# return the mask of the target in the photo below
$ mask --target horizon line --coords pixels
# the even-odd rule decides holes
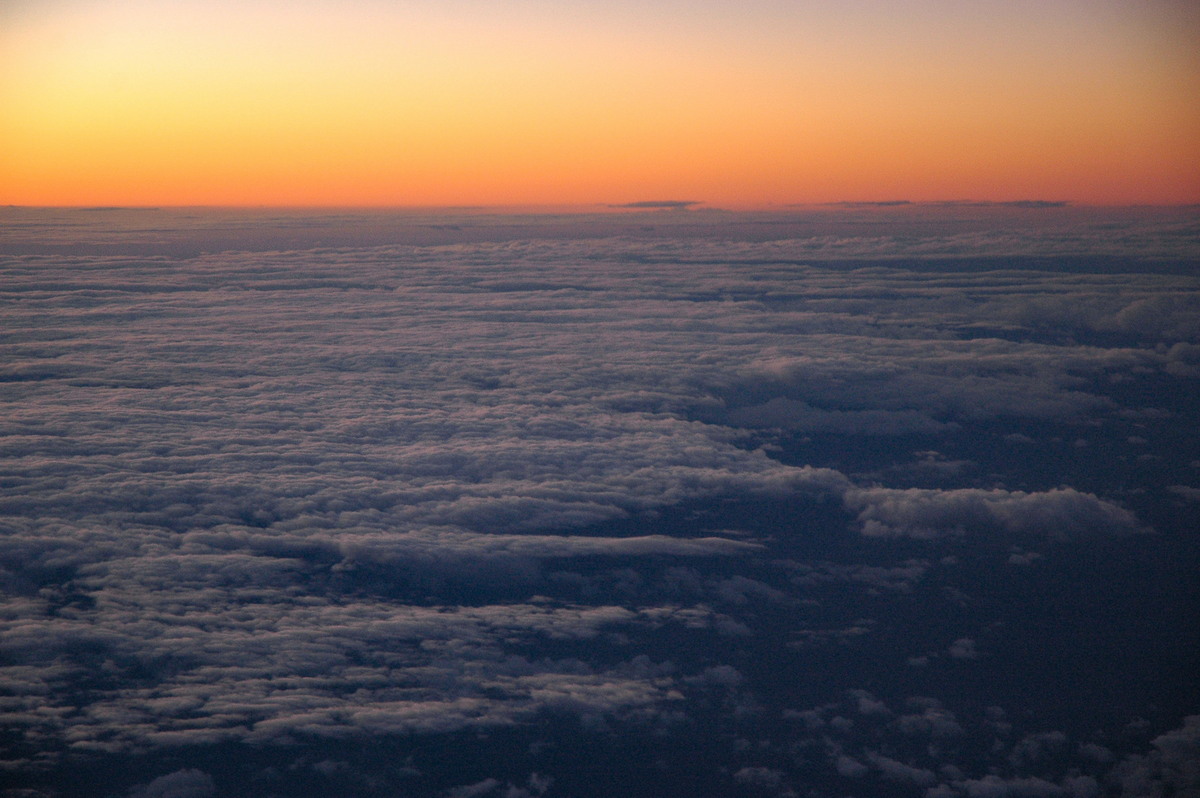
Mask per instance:
[[[809,209],[881,210],[911,208],[998,208],[1039,210],[1102,208],[1183,209],[1200,207],[1200,202],[1162,203],[1144,202],[1112,203],[1038,199],[992,200],[961,199],[921,200],[889,199],[885,200],[842,200],[786,203],[742,204],[711,204],[702,200],[641,200],[629,202],[450,204],[314,203],[189,203],[105,204],[68,204],[2,203],[0,209],[17,210],[62,210],[96,212],[142,211],[201,209],[212,210],[343,210],[392,212],[405,211],[433,211],[459,213],[516,212],[604,213],[613,215],[643,213],[684,215],[699,212],[787,212]]]

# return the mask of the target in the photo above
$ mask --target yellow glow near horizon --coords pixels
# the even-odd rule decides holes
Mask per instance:
[[[404,3],[162,0],[52,0],[43,6],[18,2],[0,13],[0,204],[263,204],[324,205],[551,204],[683,198],[746,206],[848,199],[1048,198],[1103,203],[1200,201],[1200,124],[1196,13],[1170,0],[1033,5],[915,0],[881,11],[887,4],[752,0],[736,13],[724,3],[666,0],[646,6],[581,0],[575,5],[518,0],[501,8],[475,0]]]

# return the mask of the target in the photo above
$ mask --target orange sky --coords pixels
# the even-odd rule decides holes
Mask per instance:
[[[1200,202],[1200,8],[1187,0],[936,0],[809,2],[802,0],[554,0],[408,0],[9,0],[0,6],[0,204],[408,205],[614,203],[653,199],[687,199],[730,207],[847,200],[1050,199],[1103,204]]]

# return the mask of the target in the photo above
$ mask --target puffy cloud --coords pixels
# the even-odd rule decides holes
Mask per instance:
[[[1064,795],[1064,789],[1056,784],[1040,778],[1003,778],[992,774],[979,779],[966,780],[955,785],[968,798],[1017,798],[1053,798]]]
[[[977,659],[979,656],[975,643],[973,639],[964,637],[956,640],[949,647],[948,652],[951,657],[955,659]]]
[[[951,425],[938,422],[914,410],[860,410],[850,411],[817,409],[802,401],[777,396],[761,404],[736,408],[728,413],[727,420],[734,425],[752,427],[779,427],[797,431],[840,434],[897,435],[918,433],[931,434],[953,429]]]
[[[980,532],[1000,532],[1019,535],[1033,535],[1059,540],[1092,534],[1126,534],[1145,530],[1132,513],[1111,502],[1068,488],[1029,493],[1019,491],[971,489],[943,490],[918,489],[852,488],[843,496],[846,506],[856,515],[864,535],[880,537],[901,536],[924,538]]]
[[[918,768],[876,753],[868,753],[867,761],[887,780],[908,783],[927,788],[937,782],[937,778],[931,770],[924,768]]]
[[[1145,755],[1133,755],[1120,762],[1111,772],[1109,780],[1119,788],[1122,796],[1165,795],[1172,794],[1181,795],[1200,789],[1200,714],[1186,717],[1182,726],[1152,739],[1153,750]]]
[[[130,798],[212,798],[216,793],[215,785],[211,776],[201,771],[193,769],[184,769],[159,777],[142,787],[136,788],[130,793]]]
[[[507,645],[520,639],[592,640],[605,629],[640,623],[656,626],[673,621],[658,614],[643,615],[618,607],[561,608],[512,604],[473,607],[406,607],[363,601],[342,605],[308,599],[297,604],[281,596],[257,602],[238,600],[221,610],[212,588],[165,590],[152,609],[139,591],[108,609],[99,628],[89,622],[58,620],[54,638],[46,637],[37,622],[13,627],[4,651],[21,662],[55,661],[68,655],[76,664],[56,669],[5,667],[0,674],[8,683],[26,682],[19,698],[11,701],[9,721],[35,740],[64,736],[78,750],[118,751],[242,739],[264,742],[293,740],[297,734],[337,739],[350,735],[410,732],[446,732],[476,726],[505,725],[546,711],[601,715],[678,700],[670,675],[592,668],[576,660],[532,660],[504,652]],[[100,671],[119,686],[70,717],[57,710],[74,700],[73,682]],[[137,673],[155,674],[148,684]]]
[[[1110,323],[1118,330],[1134,333],[1149,338],[1157,338],[1166,340],[1194,342],[1200,339],[1200,293],[1179,293],[1154,295],[1133,301],[1117,312]]]
[[[1176,495],[1190,502],[1200,502],[1200,488],[1180,485],[1170,486],[1166,489]]]
[[[835,766],[838,773],[843,776],[850,778],[862,778],[870,772],[870,768],[851,756],[843,754],[837,756],[835,762]]]
[[[937,738],[957,737],[964,734],[964,729],[953,712],[947,709],[939,701],[928,699],[918,702],[923,705],[921,713],[906,714],[896,719],[896,727],[905,735],[931,736]]]
[[[1067,795],[1073,798],[1095,798],[1100,795],[1100,786],[1096,779],[1090,776],[1082,775],[1070,776],[1063,780],[1062,786]]]
[[[857,709],[860,714],[867,715],[889,715],[890,713],[885,703],[877,698],[868,691],[858,689],[851,691],[851,695],[856,699]]]
[[[477,559],[492,564],[504,558],[550,559],[567,557],[668,555],[678,557],[705,556],[724,556],[749,553],[764,548],[759,544],[719,537],[683,538],[655,535],[620,538],[595,536],[471,534],[448,530],[430,531],[405,535],[371,535],[356,539],[349,534],[350,541],[339,545],[347,564],[358,562],[419,562],[424,566],[462,568],[461,560]]]
[[[812,586],[842,583],[860,584],[874,591],[884,590],[909,593],[922,580],[930,566],[928,562],[917,560],[910,560],[894,566],[850,565],[835,563],[809,563],[787,562],[786,566],[791,573],[790,582],[800,586]]]
[[[764,767],[743,767],[734,773],[734,780],[739,783],[759,789],[777,791],[785,785],[784,775],[781,771]]]
[[[1067,743],[1067,736],[1062,732],[1044,732],[1025,736],[1015,745],[1010,756],[1010,761],[1019,766],[1027,768],[1045,758],[1051,757],[1063,750]]]
[[[482,781],[469,785],[465,785],[451,789],[447,793],[447,798],[478,798],[494,791],[501,784],[496,778],[489,778]]]

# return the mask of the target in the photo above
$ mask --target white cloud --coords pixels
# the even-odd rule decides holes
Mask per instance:
[[[1031,535],[1059,540],[1097,534],[1128,534],[1145,530],[1132,513],[1116,504],[1070,488],[1061,488],[1040,492],[1029,492],[967,488],[954,490],[863,488],[851,488],[845,493],[844,501],[848,509],[857,513],[857,522],[866,536],[934,538],[944,535],[999,532],[1015,535]]]

